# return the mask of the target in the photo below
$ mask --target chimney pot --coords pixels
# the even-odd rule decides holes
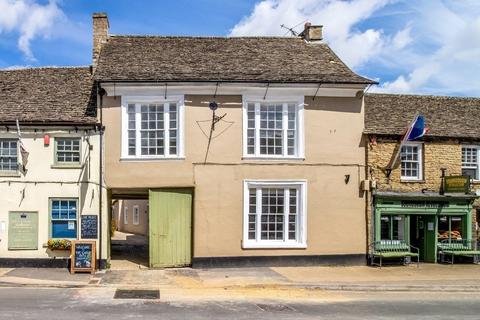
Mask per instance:
[[[94,67],[96,67],[101,49],[102,46],[107,40],[109,32],[109,24],[108,17],[106,13],[94,13],[92,17],[93,19],[93,51],[92,56],[93,60],[92,63]]]
[[[309,22],[305,23],[303,32],[299,35],[307,41],[312,42],[321,41],[323,38],[323,34],[322,30],[323,26],[321,25],[313,25]]]

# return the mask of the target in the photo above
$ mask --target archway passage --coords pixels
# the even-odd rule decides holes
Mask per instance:
[[[112,270],[129,270],[143,268],[157,268],[190,266],[192,259],[192,214],[193,188],[161,188],[157,189],[144,189],[110,190],[111,212],[111,259],[110,265]]]
[[[148,191],[142,190],[130,190],[129,193],[122,192],[118,193],[112,193],[111,206],[111,255],[110,266],[112,270],[130,270],[142,268],[148,268],[149,264],[149,210]]]

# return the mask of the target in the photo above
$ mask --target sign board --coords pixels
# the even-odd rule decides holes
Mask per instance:
[[[444,192],[447,193],[468,193],[470,190],[470,178],[466,176],[448,176],[444,177]]]
[[[38,212],[9,212],[8,237],[8,250],[38,250]]]
[[[81,238],[84,239],[97,239],[98,235],[98,227],[97,229],[98,224],[97,222],[98,216],[96,215],[82,215],[81,218]]]
[[[93,274],[95,272],[96,256],[96,245],[95,241],[85,241],[78,240],[72,241],[71,252],[71,273],[80,272],[89,272]]]

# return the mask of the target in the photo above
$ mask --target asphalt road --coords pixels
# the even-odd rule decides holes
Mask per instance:
[[[331,300],[311,302],[291,301],[275,301],[252,299],[246,299],[241,301],[181,302],[170,302],[139,300],[116,300],[109,294],[73,289],[0,288],[0,319],[33,319],[37,320],[56,319],[100,319],[104,320],[137,319],[274,319],[417,319],[480,319],[480,294],[468,294],[456,293],[431,295],[427,293],[340,293],[344,299],[340,301]]]

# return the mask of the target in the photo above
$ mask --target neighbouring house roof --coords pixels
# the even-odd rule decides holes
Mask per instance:
[[[93,80],[89,67],[47,67],[43,68],[32,68],[13,70],[0,70],[0,123],[13,123],[18,119],[20,123],[69,124],[93,124],[97,122],[96,115],[96,96],[93,90]]]
[[[102,81],[185,81],[264,82],[297,83],[321,83],[371,84],[376,82],[357,75],[347,67],[325,43],[307,43],[302,38],[272,37],[172,37],[150,36],[110,36],[102,47],[95,75],[96,79]]]
[[[368,134],[393,135],[402,135],[415,116],[417,112],[425,117],[426,124],[430,130],[425,136],[440,137],[469,138],[480,138],[480,98],[446,97],[440,96],[407,95],[389,94],[367,94],[365,97],[365,128],[364,133]]]

